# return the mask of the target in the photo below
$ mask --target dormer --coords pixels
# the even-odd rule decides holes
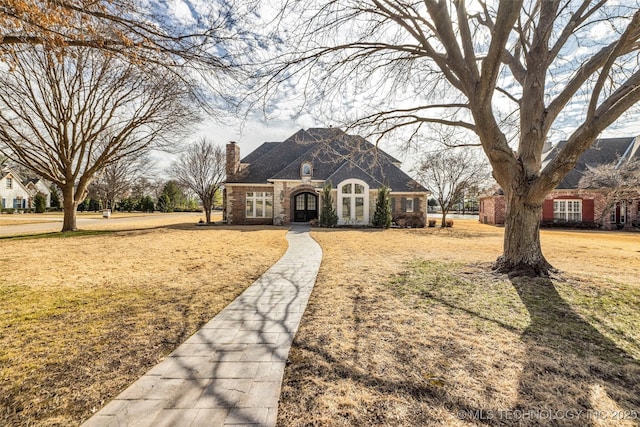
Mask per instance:
[[[310,179],[313,175],[313,166],[311,162],[306,161],[301,164],[300,169],[300,175],[302,179],[306,178]]]

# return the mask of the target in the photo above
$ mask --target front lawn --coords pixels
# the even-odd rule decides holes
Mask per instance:
[[[4,273],[0,286],[0,426],[64,426],[77,425],[110,400],[170,352],[231,301],[276,261],[286,250],[285,229],[270,227],[200,227],[193,225],[175,225],[156,229],[77,235],[55,238],[58,233],[46,239],[6,239],[1,242],[0,269]]]
[[[552,264],[565,272],[551,280],[511,279],[490,273],[489,264],[501,253],[502,229],[458,220],[452,229],[367,231],[345,230],[313,230],[313,235],[324,249],[324,258],[318,281],[294,343],[285,374],[277,423],[284,426],[323,425],[444,425],[448,426],[485,425],[532,426],[637,425],[640,414],[640,251],[640,234],[546,230],[542,232],[543,250]]]

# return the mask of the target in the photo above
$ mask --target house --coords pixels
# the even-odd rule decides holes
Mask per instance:
[[[618,166],[629,160],[640,160],[640,137],[627,137],[623,138],[607,138],[599,139],[586,151],[582,155],[573,170],[568,173],[553,191],[547,195],[543,205],[542,226],[569,224],[584,227],[603,227],[604,229],[629,228],[640,222],[640,199],[618,202],[614,208],[606,212],[607,200],[607,190],[599,188],[580,188],[579,184],[587,169],[616,162]],[[497,225],[504,225],[506,210],[504,194],[501,189],[480,196],[480,222]],[[556,156],[567,141],[561,141],[556,145],[548,148],[543,154],[543,167]]]
[[[47,208],[51,207],[51,192],[50,188],[45,181],[39,178],[29,178],[23,182],[23,183],[27,189],[34,196],[39,193],[45,197],[46,203]]]
[[[240,147],[233,142],[226,145],[226,168],[227,178],[224,188],[224,219],[229,224],[287,224],[293,222],[307,222],[318,219],[322,204],[320,193],[326,182],[331,184],[333,205],[337,213],[339,225],[370,225],[373,217],[378,190],[384,186],[390,187],[393,219],[397,224],[415,227],[424,227],[426,219],[428,191],[400,169],[400,162],[361,137],[348,134],[337,128],[313,128],[299,131],[282,142],[265,142],[254,151],[240,160]]]
[[[484,224],[499,225],[504,225],[506,214],[506,204],[503,190],[500,188],[493,188],[490,192],[483,194],[479,197],[479,221]]]
[[[41,193],[46,197],[46,207],[50,207],[50,190],[44,181],[38,178],[23,179],[14,169],[7,167],[2,167],[0,174],[0,208],[5,209],[17,209],[15,210],[29,209],[33,207],[33,199],[36,194]]]

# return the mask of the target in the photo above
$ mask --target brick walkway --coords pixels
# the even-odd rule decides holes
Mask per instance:
[[[321,247],[309,236],[309,226],[294,226],[287,234],[288,250],[280,260],[234,301],[160,363],[84,423],[83,427],[110,426],[201,426],[251,425],[272,426],[276,424],[278,402],[284,369],[290,347],[314,285],[322,257]]]

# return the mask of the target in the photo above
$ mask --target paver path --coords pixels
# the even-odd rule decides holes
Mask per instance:
[[[83,427],[106,426],[190,426],[253,425],[272,426],[276,424],[278,402],[285,363],[295,334],[313,288],[322,257],[321,247],[309,236],[309,226],[295,226],[287,233],[288,249],[281,259],[234,301],[159,364],[123,392],[86,422]]]

